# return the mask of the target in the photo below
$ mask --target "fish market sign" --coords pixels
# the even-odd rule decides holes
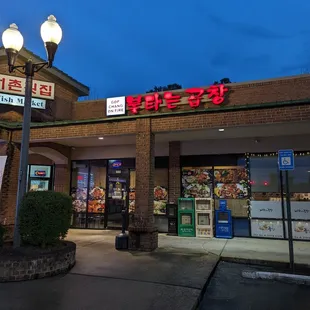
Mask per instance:
[[[24,105],[25,98],[23,96],[19,96],[7,94],[0,94],[0,104],[10,105],[14,106],[18,106],[23,107]],[[40,109],[45,109],[46,107],[46,101],[45,99],[41,99],[33,98],[31,103],[31,107],[33,108]]]

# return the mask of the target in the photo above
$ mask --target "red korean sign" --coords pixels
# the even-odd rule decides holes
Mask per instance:
[[[26,79],[24,78],[12,76],[4,75],[0,75],[0,92],[4,93],[15,94],[23,96],[25,93],[25,83]],[[41,81],[34,80],[33,82],[32,95],[34,98],[40,98],[52,100],[54,99],[55,85],[56,84],[52,83]]]
[[[135,97],[131,96],[126,97],[126,102],[127,108],[130,112],[134,114],[138,114],[139,110],[143,109],[142,103],[144,102],[144,109],[150,111],[158,111],[162,107],[166,107],[171,110],[173,110],[177,108],[182,99],[181,96],[170,91],[166,91],[161,95],[157,93],[145,95],[144,98],[140,95]],[[225,95],[228,91],[228,88],[223,84],[218,84],[210,86],[206,89],[202,88],[189,88],[184,91],[188,94],[187,101],[188,105],[192,108],[195,109],[199,107],[202,101],[204,94],[215,105],[219,105],[223,103],[225,99]]]

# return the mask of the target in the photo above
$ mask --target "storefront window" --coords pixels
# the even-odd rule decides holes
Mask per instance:
[[[73,201],[73,208],[74,212],[72,222],[72,226],[76,227],[85,228],[86,222],[87,195],[88,181],[88,163],[80,163],[72,162],[71,186],[71,193]]]
[[[88,224],[88,228],[99,228],[104,229],[104,216],[106,200],[106,183],[107,171],[105,161],[91,161],[90,172],[89,190],[88,201],[88,214],[87,218]]]
[[[252,193],[258,192],[259,193],[270,193],[279,192],[279,179],[278,166],[277,157],[268,157],[262,156],[264,157],[250,157],[250,169],[251,185],[251,189]]]
[[[154,214],[161,215],[166,215],[166,205],[168,201],[168,168],[156,168],[154,174]],[[135,209],[135,198],[136,174],[135,170],[130,170],[130,181],[129,204],[129,213],[134,213]]]
[[[166,213],[166,205],[168,201],[168,169],[166,168],[157,168],[156,170],[155,168],[154,179],[154,214],[163,215],[167,214]]]
[[[310,193],[310,156],[295,156],[295,166],[294,170],[289,172],[289,189],[291,193]],[[284,182],[285,184],[285,180],[284,178]]]
[[[213,191],[213,172],[212,167],[182,167],[182,196],[185,198],[207,198],[212,197]]]

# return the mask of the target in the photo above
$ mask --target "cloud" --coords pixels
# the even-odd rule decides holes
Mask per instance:
[[[213,15],[208,15],[208,19],[219,27],[225,28],[225,30],[230,30],[234,32],[244,36],[248,36],[252,38],[255,37],[259,39],[284,39],[292,37],[290,35],[277,33],[270,29],[265,28],[264,26],[248,24],[239,22],[225,20]]]

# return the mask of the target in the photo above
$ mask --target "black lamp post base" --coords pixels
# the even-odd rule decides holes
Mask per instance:
[[[118,250],[127,250],[128,248],[128,242],[129,238],[128,234],[124,233],[120,233],[120,234],[116,236],[115,241],[115,249]]]

